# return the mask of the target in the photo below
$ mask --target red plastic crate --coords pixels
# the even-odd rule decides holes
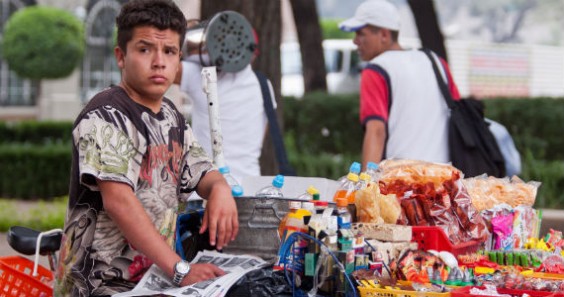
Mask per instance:
[[[534,297],[546,297],[544,296],[564,297],[564,293],[560,292],[537,291],[523,290],[512,289],[498,288],[497,291],[500,294],[506,294],[510,295],[514,297],[522,297],[524,293]],[[468,286],[469,287],[464,287],[456,289],[451,292],[451,297],[473,297],[477,296],[482,297],[494,297],[496,296],[482,295],[474,295],[469,293],[472,287]],[[481,289],[484,289],[484,287],[477,287]]]
[[[53,295],[52,283],[53,279],[53,273],[49,270],[39,265],[37,270],[38,276],[32,276],[34,262],[23,257],[17,256],[8,256],[6,257],[0,257],[0,296],[28,296],[49,297]]]
[[[478,250],[481,244],[480,242],[473,240],[455,245],[452,244],[442,228],[435,226],[412,226],[412,242],[417,242],[419,249],[428,250],[447,251],[456,256],[469,253],[472,253]]]

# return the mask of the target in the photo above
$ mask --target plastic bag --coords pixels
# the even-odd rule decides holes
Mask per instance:
[[[293,296],[292,286],[287,281],[283,271],[274,271],[271,266],[249,272],[235,283],[226,294],[227,297],[246,297],[251,296],[256,297],[281,296],[285,296],[289,297]]]
[[[513,178],[496,178],[483,175],[477,177],[464,179],[463,182],[469,193],[475,208],[479,211],[490,209],[499,204],[505,203],[515,208],[520,205],[533,206],[536,199],[537,192],[541,182],[531,181],[526,183],[515,175]]]
[[[381,163],[382,174],[379,182],[380,190],[383,194],[394,194],[398,197],[403,197],[399,200],[402,207],[402,217],[405,216],[410,225],[425,226],[439,226],[444,230],[453,244],[457,244],[470,240],[485,241],[489,234],[484,221],[473,206],[469,195],[461,181],[462,172],[450,165],[410,160],[386,160]]]

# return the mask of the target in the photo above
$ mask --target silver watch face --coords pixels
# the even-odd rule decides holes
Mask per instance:
[[[181,261],[176,264],[175,269],[177,272],[184,275],[188,273],[190,269],[190,264],[184,261]]]

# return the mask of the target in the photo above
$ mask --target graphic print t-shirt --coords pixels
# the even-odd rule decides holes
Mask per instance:
[[[73,129],[73,163],[69,201],[69,208],[65,222],[63,241],[61,247],[55,292],[57,296],[87,296],[106,295],[131,290],[152,262],[129,244],[104,209],[96,179],[124,183],[131,187],[157,229],[163,224],[165,213],[178,210],[179,196],[193,192],[202,176],[213,167],[212,162],[195,139],[191,129],[170,100],[164,98],[160,112],[156,113],[130,99],[121,87],[113,87],[100,93],[93,98],[78,118]]]

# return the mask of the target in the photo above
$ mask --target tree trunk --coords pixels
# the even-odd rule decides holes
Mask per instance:
[[[222,0],[206,0],[201,2],[201,20],[210,19],[215,13],[226,10],[230,10],[238,12],[245,16],[257,33],[259,41],[258,45],[260,53],[253,65],[255,70],[262,71],[270,80],[274,89],[277,105],[277,115],[281,130],[283,131],[283,102],[281,99],[281,64],[280,60],[281,22],[281,4],[280,0],[232,0],[228,1]],[[264,140],[260,161],[262,175],[273,175],[278,173],[278,167],[270,135],[267,135]]]
[[[322,35],[315,0],[290,0],[297,32],[300,48],[302,64],[302,70],[304,82],[304,93],[315,91],[327,91],[326,72],[322,43]]]
[[[423,47],[430,49],[448,62],[444,39],[438,23],[437,15],[435,9],[433,0],[408,0],[409,5],[413,13],[418,31]]]

